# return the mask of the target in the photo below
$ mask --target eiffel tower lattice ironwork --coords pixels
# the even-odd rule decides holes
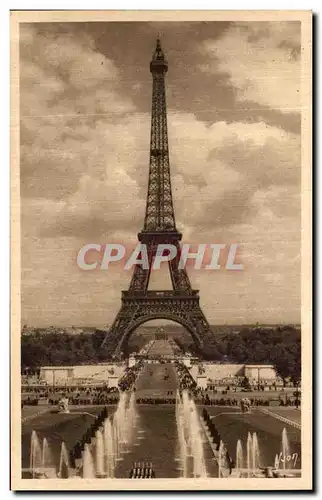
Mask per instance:
[[[111,351],[116,355],[120,355],[126,346],[130,335],[141,324],[152,319],[166,319],[175,321],[185,327],[191,334],[197,346],[201,351],[207,336],[212,334],[210,327],[200,307],[198,290],[193,290],[186,270],[179,268],[181,234],[176,227],[172,196],[168,143],[165,78],[168,67],[159,39],[150,64],[153,81],[151,127],[149,177],[144,228],[138,235],[139,242],[146,245],[149,265],[148,269],[144,269],[140,264],[136,263],[128,291],[122,291],[122,305],[103,343],[107,343]],[[148,291],[151,270],[158,244],[173,244],[177,249],[177,257],[168,262],[173,290]]]

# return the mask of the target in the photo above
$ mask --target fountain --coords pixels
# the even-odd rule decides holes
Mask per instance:
[[[256,432],[254,432],[252,438],[252,465],[253,475],[255,475],[258,471],[260,468],[260,464],[259,449],[257,436]]]
[[[241,469],[243,469],[243,452],[241,440],[240,439],[237,441],[236,450],[236,468],[238,477],[240,477],[241,473]]]
[[[36,432],[33,430],[31,434],[30,451],[29,471],[32,478],[43,478],[56,477],[56,469],[50,447],[46,438],[43,438],[42,444],[40,441]]]
[[[275,477],[294,477],[294,475],[301,475],[301,469],[297,466],[299,457],[298,453],[292,453],[290,446],[286,428],[283,428],[281,439],[281,449],[280,453],[275,455],[275,457],[273,469],[275,469]]]
[[[119,444],[124,444],[127,442],[126,429],[127,431],[126,412],[126,400],[127,394],[123,391],[120,396],[119,402],[117,408],[113,417],[113,425],[116,432],[116,438]]]
[[[179,393],[177,393],[176,400],[176,412],[175,410],[176,417],[176,421],[178,433],[179,453],[179,460],[181,464],[182,477],[187,477],[187,466],[188,448],[187,441],[185,437],[184,428],[183,412],[182,405],[180,399]]]
[[[114,477],[115,459],[115,439],[113,435],[113,429],[111,421],[108,417],[104,422],[103,439],[104,445],[105,465],[105,469],[108,477]]]
[[[41,474],[42,474],[43,462],[43,456],[42,449],[37,433],[33,430],[31,434],[30,456],[29,469],[33,479]]]
[[[134,393],[129,394],[124,392],[121,393],[119,402],[113,417],[107,417],[102,423],[101,427],[96,430],[95,437],[85,443],[83,451],[79,450],[79,455],[76,460],[82,460],[78,466],[75,462],[72,466],[77,468],[72,473],[85,478],[115,477],[115,472],[116,462],[123,459],[122,454],[126,452],[127,445],[130,444],[133,438],[133,431],[138,419]],[[31,438],[30,451],[29,470],[32,478],[49,477],[56,477],[65,478],[70,477],[70,472],[69,457],[65,443],[62,443],[61,448],[59,465],[57,473],[53,462],[53,458],[46,437],[41,444],[36,432],[32,431]]]
[[[282,435],[282,448],[281,452],[282,458],[283,468],[284,472],[288,467],[287,468],[288,461],[287,459],[290,455],[290,449],[288,437],[286,428],[283,428]]]
[[[42,449],[42,469],[45,469],[47,462],[47,457],[49,450],[48,442],[46,438],[44,436],[43,440]]]
[[[191,451],[194,455],[193,460],[193,477],[207,477],[206,471],[204,455],[203,442],[200,423],[199,416],[194,402],[191,398],[190,403],[190,411],[191,433],[190,435]]]
[[[275,456],[274,465],[274,469],[278,470],[279,469],[279,465],[280,461],[279,456],[277,453]]]
[[[135,396],[132,392],[130,396],[125,392],[121,394],[118,406],[113,417],[112,423],[113,431],[112,433],[113,437],[114,456],[116,461],[122,460],[121,454],[125,452],[125,446],[131,442],[133,438],[133,430],[136,425],[138,417],[135,402]]]
[[[60,460],[58,473],[58,477],[61,478],[67,478],[70,476],[69,469],[69,459],[67,449],[64,442],[62,442],[61,447]]]
[[[89,444],[87,443],[86,443],[84,448],[83,455],[83,468],[82,477],[85,478],[95,478],[96,476],[95,472],[95,468],[93,459]]]
[[[223,441],[220,441],[218,456],[218,478],[221,478],[222,476],[222,471],[223,465],[222,461],[223,453],[224,444]]]
[[[256,432],[252,433],[248,432],[247,440],[246,457],[247,477],[255,477],[259,473],[260,469],[260,458],[258,440]]]
[[[246,456],[247,472],[247,477],[251,477],[251,467],[252,449],[252,436],[250,432],[248,432],[247,441],[247,449],[246,447],[247,452]]]
[[[103,423],[101,428],[96,431],[95,439],[90,444],[86,444],[83,455],[83,477],[115,477],[116,462],[123,460],[122,454],[126,452],[127,445],[131,443],[133,436],[133,430],[137,421],[137,413],[135,403],[135,396],[133,392],[129,397],[127,392],[123,392],[120,396],[119,402],[116,410],[112,418],[107,417]]]
[[[55,477],[56,475],[56,468],[55,468],[53,456],[49,445],[47,440],[44,436],[42,446],[42,473],[47,477]]]
[[[128,442],[132,442],[133,438],[134,430],[138,422],[138,416],[136,406],[135,397],[135,393],[131,392],[129,399],[128,406],[126,413],[127,424],[126,429],[127,440]]]
[[[195,404],[192,398],[190,398],[187,391],[183,391],[182,396],[177,392],[176,405],[176,416],[179,447],[179,458],[181,465],[182,477],[189,477],[188,457],[192,457],[191,475],[196,478],[199,477],[207,477],[204,455],[202,432],[198,412]]]
[[[281,445],[281,449],[280,453],[275,455],[274,461],[273,465],[267,464],[261,464],[260,450],[256,431],[252,434],[248,431],[247,442],[246,465],[244,469],[242,444],[240,440],[237,441],[236,454],[236,477],[243,477],[245,474],[249,477],[292,477],[296,474],[300,474],[301,470],[295,468],[299,454],[295,453],[291,454],[289,442],[286,429],[284,428],[282,432]]]
[[[95,448],[95,452],[96,458],[95,463],[96,477],[104,477],[106,476],[105,471],[105,465],[104,461],[105,455],[104,440],[102,431],[100,429],[96,431]]]

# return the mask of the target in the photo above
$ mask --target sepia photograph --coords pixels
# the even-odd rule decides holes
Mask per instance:
[[[312,483],[311,142],[311,11],[16,11],[11,13],[11,488],[15,490],[312,490]]]

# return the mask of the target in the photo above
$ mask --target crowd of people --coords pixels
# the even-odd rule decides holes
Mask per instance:
[[[146,398],[140,398],[136,399],[136,403],[140,405],[140,404],[145,405],[159,405],[170,404],[174,405],[176,402],[176,398],[174,397],[162,397],[154,398],[148,397],[150,398],[144,397]]]
[[[106,406],[97,416],[94,422],[86,431],[81,438],[81,439],[76,442],[74,446],[71,450],[69,456],[70,464],[72,468],[77,468],[81,465],[82,461],[82,453],[86,444],[90,444],[92,440],[95,436],[97,431],[102,425],[108,416],[108,412]]]
[[[221,465],[222,467],[227,469],[230,474],[234,465],[225,446],[222,446],[222,449],[220,450],[221,437],[213,421],[205,408],[204,408],[202,412],[202,416],[206,426],[208,427],[209,432],[211,436],[217,452],[221,451],[222,456],[220,457]]]
[[[123,376],[120,380],[118,384],[120,391],[125,391],[129,390],[134,387],[135,382],[143,366],[143,361],[139,361],[139,362],[132,366],[127,368],[124,375]]]
[[[236,392],[243,389],[247,389],[248,391],[252,391],[256,390],[261,391],[280,391],[285,387],[290,388],[295,386],[291,383],[286,383],[283,386],[283,381],[277,378],[276,380],[268,379],[249,379],[246,377],[228,377],[230,378],[216,379],[212,380],[208,384],[208,389],[217,392],[221,392],[223,388],[228,391],[234,391]]]
[[[86,397],[79,395],[68,396],[68,401],[69,405],[98,405],[117,404],[119,399],[119,395],[118,391],[115,391],[107,393],[103,391]],[[57,399],[49,398],[48,403],[52,405],[57,405],[61,398]],[[62,397],[67,396],[63,394]]]
[[[220,398],[210,399],[208,395],[204,396],[197,395],[195,398],[196,404],[200,404],[206,406],[232,406],[239,407],[241,400],[236,398]],[[251,406],[269,406],[273,400],[278,406],[299,406],[299,401],[295,399],[286,398],[286,400],[279,398],[278,400],[274,400],[271,398],[264,399],[258,398],[248,398]]]
[[[182,363],[178,361],[175,361],[175,367],[178,379],[178,383],[180,391],[181,390],[186,390],[195,391],[197,388],[197,384],[195,380],[194,380],[186,366]]]
[[[22,390],[22,398],[25,399],[31,398],[35,399],[48,398],[49,396],[50,391],[54,390],[53,389],[46,386],[44,387],[34,386],[30,386],[28,387],[23,387]]]
[[[69,405],[112,405],[117,404],[119,397],[119,391],[115,388],[106,391],[102,390],[87,394],[70,394],[58,393],[53,397],[48,398],[48,403],[51,405],[57,405],[62,397],[68,397]],[[225,406],[240,407],[240,399],[234,398],[219,398],[211,399],[207,396],[201,396],[192,392],[193,393],[196,404],[207,406]],[[135,403],[145,405],[149,404],[153,405],[168,404],[176,404],[176,397],[174,397],[174,391],[169,392],[169,394],[165,397],[147,398],[137,398]],[[301,401],[294,399],[286,398],[286,400],[281,398],[273,401],[276,405],[298,407]],[[272,399],[250,398],[249,399],[251,406],[270,406]],[[38,397],[29,397],[23,401],[22,406],[34,406],[38,405],[39,401]]]
[[[66,386],[62,387],[49,387],[44,390],[36,388],[29,388],[27,393],[23,393],[22,398],[22,406],[27,405],[38,405],[40,400],[46,400],[51,405],[56,405],[63,397],[68,398],[69,404],[76,405],[90,405],[95,404],[99,405],[104,404],[113,404],[117,402],[119,398],[119,393],[118,388],[114,387],[100,386],[87,386],[85,387]]]

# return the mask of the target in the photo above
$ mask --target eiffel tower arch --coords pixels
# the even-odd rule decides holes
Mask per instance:
[[[126,355],[128,351],[128,342],[131,336],[135,331],[139,327],[144,324],[152,320],[159,320],[159,319],[172,321],[184,327],[190,334],[195,343],[197,349],[201,351],[201,342],[200,337],[196,334],[195,327],[194,323],[189,319],[184,318],[178,314],[173,314],[166,312],[159,311],[161,312],[153,314],[143,312],[138,314],[133,320],[127,329],[122,340],[119,343],[118,347],[117,354],[122,353]]]
[[[149,265],[147,269],[139,264],[135,265],[129,289],[122,292],[122,305],[103,343],[108,345],[110,353],[119,356],[126,350],[127,342],[130,336],[138,326],[152,319],[168,319],[183,325],[191,335],[197,347],[201,351],[212,334],[209,324],[199,305],[199,291],[192,289],[186,270],[179,267],[181,234],[176,227],[172,195],[168,141],[165,84],[165,76],[168,70],[168,64],[166,60],[159,39],[157,43],[150,64],[150,70],[153,82],[152,99],[149,177],[145,216],[143,229],[138,235],[138,239],[141,243],[146,245]],[[149,291],[148,287],[155,255],[159,244],[173,244],[177,250],[177,254],[175,258],[168,262],[172,286],[172,290]]]
[[[209,325],[199,305],[198,291],[194,290],[190,296],[178,294],[168,291],[149,291],[145,294],[140,296],[136,293],[126,292],[122,292],[122,306],[113,325],[109,335],[114,331],[118,344],[116,353],[127,352],[127,343],[131,335],[138,327],[147,322],[152,320],[161,319],[170,320],[183,326],[191,335],[198,350],[201,351],[203,346],[203,342],[209,330]],[[112,340],[110,336],[106,340]],[[122,331],[122,337],[119,335]]]

